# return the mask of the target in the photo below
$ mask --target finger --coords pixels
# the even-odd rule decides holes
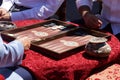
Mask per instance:
[[[26,45],[24,49],[25,50],[29,50],[30,49],[30,45]]]
[[[93,18],[95,19],[91,20],[91,24],[94,25],[95,28],[99,28],[102,24],[102,21],[97,18]]]
[[[101,26],[102,25],[102,21],[100,20],[98,20],[99,25]]]

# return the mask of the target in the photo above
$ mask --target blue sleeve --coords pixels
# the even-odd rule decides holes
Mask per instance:
[[[91,9],[93,4],[92,1],[94,0],[76,0],[77,9],[78,8],[81,6],[86,5],[90,7]]]
[[[13,12],[11,13],[11,17],[12,21],[20,20],[29,19],[45,19],[55,14],[56,12],[62,4],[64,0],[51,0],[53,1],[49,0],[46,0],[46,2],[41,3],[41,5],[37,7],[34,7],[31,9],[18,12]]]
[[[23,57],[24,52],[24,48],[21,42],[20,42],[16,40],[13,41],[7,44],[3,42],[2,38],[1,37],[0,35],[0,67],[6,67],[13,66],[21,64]]]

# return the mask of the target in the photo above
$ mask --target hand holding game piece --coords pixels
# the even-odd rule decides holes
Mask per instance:
[[[31,39],[28,37],[16,37],[18,38],[16,40],[20,41],[23,45],[24,46],[24,50],[29,50],[31,43]]]

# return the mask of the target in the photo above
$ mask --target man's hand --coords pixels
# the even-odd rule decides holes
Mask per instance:
[[[99,29],[102,24],[102,21],[96,17],[96,16],[91,13],[91,9],[88,7],[90,6],[84,5],[79,7],[79,11],[81,15],[84,20],[86,26],[90,28]]]
[[[90,28],[99,29],[101,27],[102,23],[103,22],[94,15],[90,13],[86,13],[83,17],[84,21],[85,21],[85,25]]]
[[[6,10],[2,8],[0,8],[0,21],[11,21],[10,13]]]
[[[0,8],[0,16],[1,16],[7,13],[8,11],[3,8]]]
[[[32,40],[28,37],[21,37],[23,36],[19,37],[15,40],[21,41],[19,42],[22,42],[23,45],[25,50],[29,50],[31,41]]]

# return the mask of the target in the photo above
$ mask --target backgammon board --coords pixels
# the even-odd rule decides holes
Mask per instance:
[[[42,52],[47,54],[48,55],[55,57],[57,59],[61,59],[68,56],[72,55],[75,50],[79,50],[80,52],[81,48],[83,50],[85,45],[89,42],[89,40],[95,37],[104,37],[108,39],[110,38],[110,35],[108,35],[104,33],[97,31],[91,30],[81,27],[75,29],[62,34],[48,38],[45,40],[40,41],[36,41],[32,43],[32,50],[42,53]]]
[[[71,24],[68,24],[62,21],[56,20],[49,20],[45,22],[32,25],[23,27],[24,28],[19,28],[7,31],[5,31],[1,33],[4,40],[9,41],[11,41],[18,37],[23,36],[27,36],[33,39],[31,45],[31,49],[40,53],[47,55],[48,57],[52,57],[56,59],[61,59],[68,56],[72,55],[71,52],[72,52],[76,49],[80,49],[79,50],[88,43],[91,38],[96,37],[105,37],[107,38],[111,35],[108,35],[102,32],[85,28],[80,26],[81,27],[77,27]]]
[[[73,29],[74,29],[78,28],[74,25],[70,24],[68,24],[59,20],[51,19],[53,20],[48,20],[44,22],[35,24],[28,26],[27,26],[20,28],[13,29],[8,31],[3,31],[1,35],[2,35],[3,39],[6,41],[11,41],[18,37],[22,37],[21,36],[23,37],[26,36],[31,38],[33,42],[34,41],[37,41],[48,38],[49,37],[54,36],[59,34],[64,33]]]

